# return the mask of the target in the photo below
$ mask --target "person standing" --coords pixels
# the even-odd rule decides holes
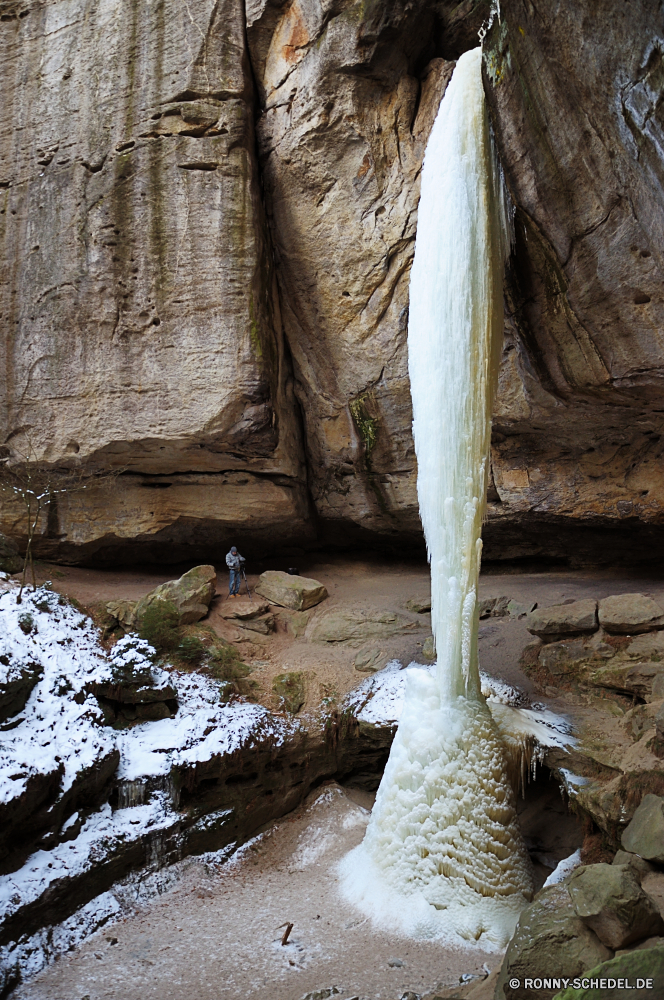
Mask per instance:
[[[230,571],[229,584],[229,598],[235,598],[239,592],[241,577],[241,569],[246,560],[238,552],[236,546],[232,546],[226,557],[226,564]]]

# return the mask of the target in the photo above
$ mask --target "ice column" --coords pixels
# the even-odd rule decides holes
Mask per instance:
[[[504,749],[480,691],[477,650],[477,590],[481,551],[481,528],[486,492],[492,401],[502,343],[503,314],[502,286],[507,230],[502,184],[492,145],[481,77],[481,50],[477,48],[460,57],[439,110],[426,151],[411,285],[408,342],[414,435],[418,464],[418,498],[431,566],[432,624],[438,658],[436,676],[424,670],[411,671],[402,717],[363,844],[342,863],[343,892],[378,921],[416,936],[443,937],[454,943],[476,942],[486,948],[501,947],[510,938],[519,913],[531,893],[531,870],[516,818],[513,792],[506,777]]]

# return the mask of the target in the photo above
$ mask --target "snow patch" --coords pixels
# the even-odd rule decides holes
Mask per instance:
[[[560,883],[578,867],[581,865],[581,850],[577,849],[574,853],[567,858],[560,861],[555,869],[547,878],[544,883],[543,888]]]
[[[82,775],[119,751],[120,762],[115,775],[121,808],[113,809],[108,802],[88,816],[73,808],[64,816],[59,837],[74,833],[78,823],[83,823],[77,835],[48,850],[36,850],[17,871],[0,876],[0,921],[6,920],[64,880],[75,878],[102,864],[130,844],[145,837],[155,865],[160,865],[159,846],[166,830],[178,831],[182,816],[175,809],[177,795],[170,778],[173,769],[185,767],[268,740],[278,747],[301,723],[274,718],[264,706],[241,703],[223,704],[220,700],[220,683],[201,675],[162,670],[154,666],[155,650],[136,636],[125,636],[107,656],[93,622],[45,586],[32,593],[24,592],[22,603],[17,606],[15,585],[0,587],[0,681],[18,678],[24,664],[37,665],[40,676],[14,728],[4,731],[0,748],[0,804],[8,808],[28,790],[31,781],[48,779],[58,785],[56,805]],[[75,945],[116,912],[115,896],[104,893],[57,927],[46,929],[1,951],[0,967],[22,978],[42,968],[55,955]],[[90,692],[95,684],[115,684],[130,672],[154,686],[175,687],[179,709],[174,718],[140,724],[120,732],[107,726],[96,698]]]

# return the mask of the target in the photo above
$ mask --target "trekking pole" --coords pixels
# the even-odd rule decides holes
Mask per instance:
[[[244,566],[243,567],[242,565],[241,570],[250,600],[254,600],[252,595],[249,587]]]

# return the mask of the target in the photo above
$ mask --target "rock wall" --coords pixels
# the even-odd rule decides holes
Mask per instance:
[[[459,54],[473,45],[490,9],[487,0],[414,0],[408,3],[289,0],[196,0],[188,5],[74,1],[1,0],[1,83],[7,109],[0,130],[2,364],[5,372],[0,420],[6,451],[54,465],[96,465],[123,470],[113,485],[61,500],[43,518],[39,551],[65,560],[216,557],[234,540],[254,552],[311,544],[421,545],[406,357],[409,270],[414,250],[422,157],[439,102]],[[609,4],[601,19],[590,0],[559,0],[542,10],[526,0],[504,0],[485,44],[485,82],[500,154],[516,209],[514,254],[506,283],[506,338],[495,424],[486,554],[492,559],[542,557],[588,561],[657,558],[661,549],[664,487],[660,471],[663,223],[662,12],[655,0]],[[18,538],[23,534],[21,510],[5,502],[1,528]]]
[[[5,112],[0,140],[3,352],[2,440],[13,454],[53,464],[94,464],[126,470],[108,497],[90,498],[82,518],[64,502],[45,528],[50,540],[44,548],[75,557],[100,548],[122,548],[130,538],[138,551],[172,558],[172,544],[202,544],[248,524],[264,544],[276,527],[306,539],[309,519],[299,416],[294,401],[288,352],[285,347],[255,157],[253,82],[245,45],[244,8],[240,0],[144,3],[84,0],[46,5],[10,1],[2,4],[0,73]],[[11,510],[5,528],[21,534]]]
[[[602,544],[610,543],[604,558],[660,558],[664,507],[662,457],[664,278],[664,116],[662,111],[664,16],[656,0],[605,5],[600,17],[596,5],[565,0],[541,6],[526,0],[508,0],[486,41],[485,82],[501,157],[516,210],[514,255],[507,285],[507,338],[493,442],[495,489],[490,517],[489,553],[566,555],[572,548],[582,558],[602,557]]]

